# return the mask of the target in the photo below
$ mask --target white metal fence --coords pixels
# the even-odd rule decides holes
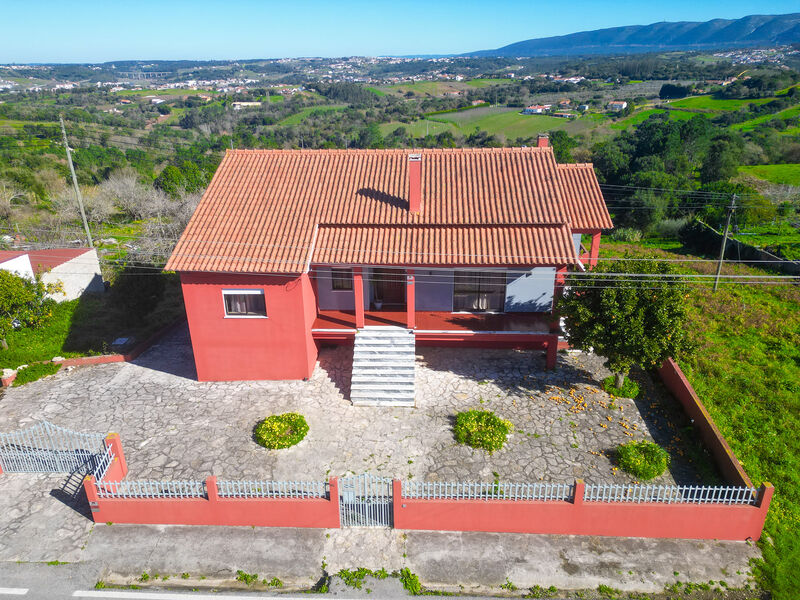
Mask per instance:
[[[574,493],[574,484],[532,483],[511,483],[461,482],[434,482],[402,481],[402,497],[413,499],[445,499],[468,500],[511,500],[515,501],[526,500],[572,500]]]
[[[114,455],[112,447],[108,446],[103,454],[97,459],[96,464],[92,473],[96,481],[102,481],[104,478],[110,465],[114,459]]]
[[[77,432],[54,425],[45,420],[27,429],[9,433],[0,433],[0,466],[3,472],[41,472],[72,473],[78,471],[91,472],[94,468],[95,462],[104,451],[103,434]]]
[[[314,481],[240,481],[218,480],[217,484],[219,497],[232,498],[326,498],[328,493],[328,482]]]
[[[753,488],[734,486],[694,486],[594,484],[585,486],[584,500],[588,502],[616,502],[639,503],[645,502],[672,503],[679,503],[756,504],[758,500],[758,490]]]
[[[124,480],[115,482],[107,481],[96,481],[97,497],[104,498],[202,498],[206,498],[205,482],[192,480],[158,481],[139,480],[141,481]]]

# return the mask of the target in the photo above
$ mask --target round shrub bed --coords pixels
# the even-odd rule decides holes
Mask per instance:
[[[309,427],[303,415],[295,413],[285,413],[278,415],[272,415],[257,424],[254,430],[254,439],[260,445],[270,449],[282,449],[298,444],[308,433]]]
[[[506,441],[508,433],[512,431],[513,426],[511,422],[500,418],[491,411],[470,410],[456,414],[454,430],[455,439],[459,443],[468,445],[474,448],[481,448],[491,453],[502,448]]]
[[[660,446],[650,441],[645,440],[637,442],[635,441],[617,446],[617,459],[620,466],[623,470],[642,480],[650,480],[664,473],[670,463],[669,454]]]

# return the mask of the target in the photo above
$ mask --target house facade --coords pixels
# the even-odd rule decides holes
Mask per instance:
[[[417,344],[439,344],[547,348],[554,362],[558,334],[552,311],[568,270],[590,268],[597,259],[601,230],[613,227],[591,165],[558,165],[545,136],[535,148],[403,150],[229,150],[165,267],[179,272],[199,380],[305,379],[313,372],[319,344],[355,344],[353,387],[361,356],[383,356],[399,372],[412,349]],[[381,370],[364,358],[364,378]]]

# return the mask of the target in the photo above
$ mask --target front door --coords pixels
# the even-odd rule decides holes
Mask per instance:
[[[376,310],[394,310],[405,307],[406,275],[404,271],[399,269],[374,269],[372,273],[373,297],[373,305]]]

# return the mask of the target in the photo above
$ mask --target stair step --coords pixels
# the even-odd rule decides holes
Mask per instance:
[[[400,327],[369,326],[358,331],[355,337],[350,399],[355,406],[398,406],[413,407],[415,403],[415,373],[416,345],[413,331]]]
[[[370,390],[386,391],[388,393],[408,394],[413,395],[414,393],[414,381],[398,382],[391,382],[376,381],[368,383],[362,382],[351,383],[351,390],[365,391]]]

